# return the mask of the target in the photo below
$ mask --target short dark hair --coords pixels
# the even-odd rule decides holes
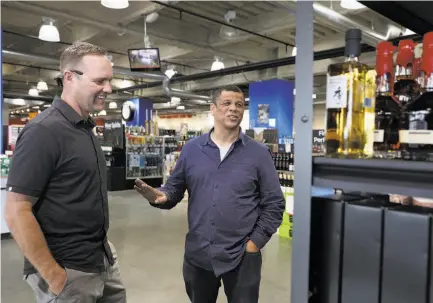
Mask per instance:
[[[64,50],[60,58],[60,70],[62,73],[65,69],[73,67],[86,55],[100,55],[107,56],[107,51],[105,48],[85,42],[80,41],[76,41],[76,42]]]
[[[213,92],[211,102],[212,100],[212,103],[216,104],[217,99],[221,96],[222,92],[226,91],[231,92],[240,93],[243,95],[244,95],[242,90],[237,86],[233,85],[229,85],[219,88]]]

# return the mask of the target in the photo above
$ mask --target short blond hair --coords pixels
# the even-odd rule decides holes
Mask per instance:
[[[107,51],[105,48],[88,43],[86,42],[78,41],[73,44],[64,50],[60,58],[60,71],[63,73],[66,68],[77,65],[80,61],[85,55],[96,55],[107,56]]]

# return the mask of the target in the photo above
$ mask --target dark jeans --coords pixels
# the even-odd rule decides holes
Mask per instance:
[[[184,261],[183,270],[184,279],[187,293],[192,303],[215,303],[218,295],[218,291],[222,281],[224,285],[224,290],[227,297],[228,303],[257,303],[259,296],[259,289],[261,277],[262,256],[260,252],[256,253],[248,253],[246,252],[240,264],[233,270],[224,274],[220,277],[216,277],[214,273],[195,266],[186,260]]]

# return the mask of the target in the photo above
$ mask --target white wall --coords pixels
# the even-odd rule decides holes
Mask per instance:
[[[207,112],[198,113],[189,118],[160,118],[158,121],[158,127],[164,129],[174,129],[179,132],[180,128],[180,123],[188,123],[188,130],[201,130],[205,132],[209,131],[213,126],[214,121],[212,115],[209,111]],[[249,112],[250,111],[246,110],[241,124],[242,129],[244,130],[249,128]]]

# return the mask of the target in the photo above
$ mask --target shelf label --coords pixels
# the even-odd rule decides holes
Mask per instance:
[[[374,133],[374,142],[378,142],[380,143],[384,142],[384,130],[380,129],[381,130],[375,130]]]
[[[429,130],[400,130],[399,133],[399,139],[400,143],[413,144],[433,144],[433,131]]]
[[[341,76],[327,76],[326,101],[326,108],[347,108],[347,79],[345,75]]]

